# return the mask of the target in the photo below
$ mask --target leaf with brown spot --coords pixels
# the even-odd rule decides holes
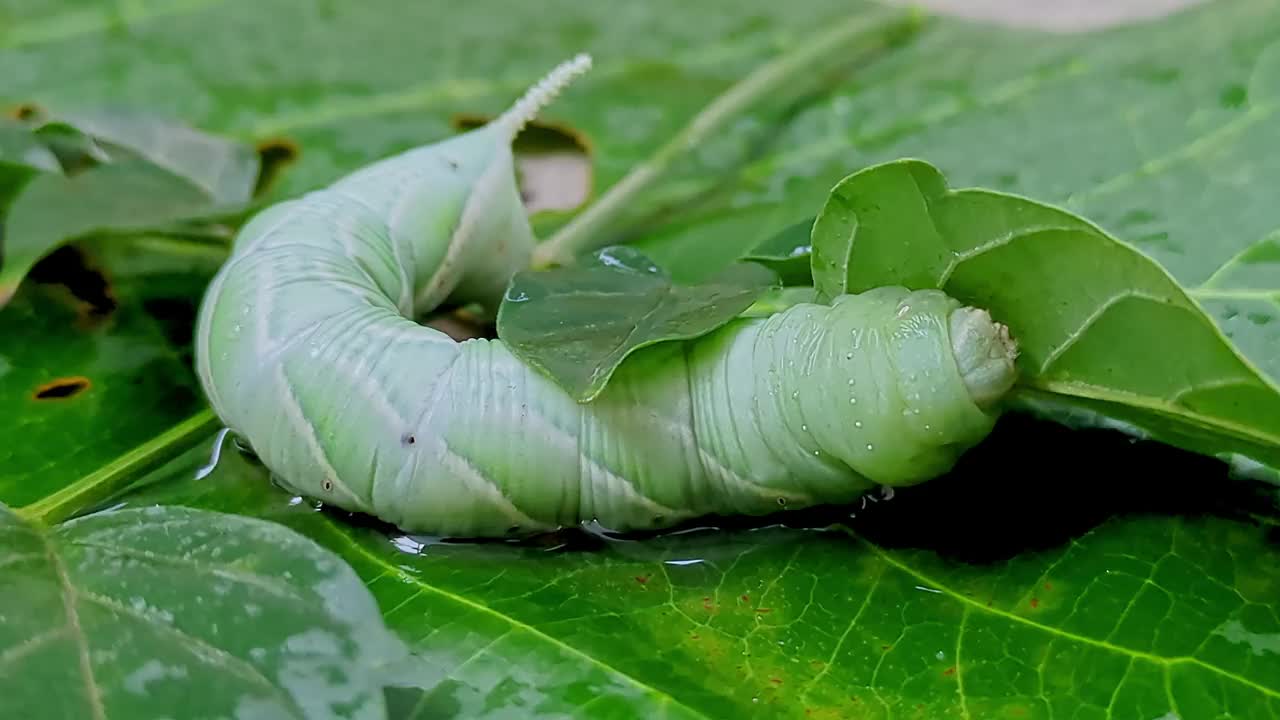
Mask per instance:
[[[37,387],[32,396],[36,400],[63,400],[79,395],[91,387],[91,382],[88,378],[77,376],[56,379]]]
[[[33,265],[63,243],[107,233],[128,234],[159,230],[180,233],[208,234],[208,225],[223,219],[239,220],[251,202],[259,177],[260,159],[253,146],[212,135],[161,117],[140,113],[86,111],[41,113],[34,129],[9,132],[12,138],[24,131],[44,147],[47,155],[41,155],[47,166],[51,154],[59,166],[11,189],[7,215],[3,219],[3,244],[0,268],[0,307],[5,306]],[[7,183],[0,176],[0,210]],[[0,161],[3,157],[5,133],[0,133]]]
[[[299,145],[294,141],[284,136],[265,139],[258,142],[256,149],[258,154],[260,168],[253,192],[256,197],[266,194],[271,188],[285,167],[297,161],[300,154]]]

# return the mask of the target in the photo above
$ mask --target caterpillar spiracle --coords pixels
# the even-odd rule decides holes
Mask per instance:
[[[509,351],[500,340],[477,339],[459,342],[414,320],[447,300],[497,307],[513,274],[528,267],[536,242],[518,191],[511,143],[528,121],[592,61],[583,54],[555,68],[501,115],[482,127],[375,162],[323,188],[266,208],[244,225],[201,302],[195,338],[198,376],[213,410],[288,490],[347,510],[369,514],[408,531],[459,537],[494,537],[539,532],[593,520],[615,530],[659,529],[706,515],[761,515],[787,508],[852,502],[878,486],[905,486],[937,477],[990,432],[1014,378],[1014,346],[1003,325],[938,291],[886,287],[839,297],[829,304],[801,304],[767,317],[741,317],[700,339],[654,344],[629,356],[597,399],[583,404]]]

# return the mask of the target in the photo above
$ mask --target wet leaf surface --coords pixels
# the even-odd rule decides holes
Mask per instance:
[[[1103,436],[1099,444],[1039,426],[1025,434],[1006,425],[962,472],[856,513],[853,534],[726,528],[634,542],[531,546],[431,544],[292,501],[268,484],[260,469],[227,455],[215,473],[190,482],[208,447],[160,474],[169,481],[130,502],[171,501],[285,520],[341,554],[371,587],[388,620],[419,654],[418,685],[388,692],[393,711],[424,717],[519,715],[873,717],[1280,717],[1275,531],[1209,510],[1232,502],[1221,464]],[[1065,205],[1148,251],[1203,304],[1248,357],[1265,366],[1279,333],[1275,297],[1260,291],[1274,274],[1276,155],[1276,9],[1270,0],[1230,0],[1149,25],[1065,38],[938,19],[908,44],[839,76],[815,103],[791,112],[768,106],[730,125],[634,207],[636,221],[611,228],[684,281],[708,276],[786,228],[813,216],[837,181],[859,167],[907,156],[926,158],[956,185],[995,188]],[[733,13],[700,4],[459,3],[442,12],[433,4],[149,0],[110,7],[74,0],[43,4],[0,0],[0,101],[148,107],[250,141],[287,138],[303,151],[269,189],[276,199],[312,189],[370,160],[455,133],[455,113],[498,113],[537,71],[585,49],[597,67],[542,119],[569,124],[592,139],[594,189],[604,191],[749,69],[861,7],[828,0],[739,4]],[[25,464],[0,460],[2,499],[23,503],[75,478],[186,414],[145,393],[118,395],[89,421],[19,414],[17,439],[0,438]],[[95,382],[75,403],[111,385],[99,372],[54,359],[79,340],[29,319],[1,332],[0,391],[21,398],[49,379],[82,374]],[[119,324],[99,342],[132,344],[131,332],[181,343],[181,325],[125,321],[144,300],[118,290]],[[124,378],[153,376],[192,392],[168,364],[159,374],[102,354]],[[159,270],[156,281],[192,303],[200,288]],[[542,237],[565,219],[554,214],[535,223]],[[128,264],[144,277],[155,257],[143,254]],[[50,327],[75,316],[55,309]]]
[[[0,658],[6,663],[0,681],[7,711],[23,717],[114,718],[181,714],[186,717],[379,718],[385,713],[379,673],[402,658],[402,644],[384,628],[376,603],[349,567],[324,549],[276,524],[177,507],[133,509],[98,514],[49,529],[31,524],[0,504],[0,589],[5,599],[0,626]]]
[[[283,522],[335,550],[365,578],[389,621],[418,655],[417,687],[389,690],[402,717],[469,717],[504,711],[530,716],[691,717],[1139,717],[1280,717],[1280,614],[1280,535],[1245,521],[1234,509],[1272,501],[1244,485],[1220,483],[1221,493],[1204,490],[1224,469],[1214,461],[1096,431],[1073,431],[1028,420],[1005,422],[947,478],[835,511],[781,514],[756,527],[725,519],[658,536],[615,537],[587,532],[566,532],[525,542],[455,543],[394,533],[366,518],[322,509],[279,491],[259,465],[225,439],[209,472],[210,442],[150,477],[125,499],[126,504],[175,503],[248,514]],[[1024,468],[1009,460],[1016,454],[1039,460]]]

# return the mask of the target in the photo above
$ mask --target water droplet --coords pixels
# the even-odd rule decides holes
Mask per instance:
[[[808,428],[807,429],[807,424],[802,424],[802,432],[807,432]]]
[[[920,409],[918,408],[913,408],[912,410],[912,414],[917,415],[921,414],[920,413]]]
[[[857,401],[856,397],[850,397],[849,401],[851,405],[856,405]]]
[[[931,429],[931,427],[929,424],[925,424],[923,428],[927,431]]]
[[[852,360],[854,356],[852,352],[848,352],[845,356],[847,360]]]
[[[855,425],[856,428],[861,428],[863,424],[862,423],[861,421],[855,421],[854,425]]]
[[[792,395],[790,396],[794,399],[797,399],[798,397],[798,391],[793,391]]]
[[[818,450],[814,450],[813,452],[814,456],[818,456],[820,455],[820,451]]]
[[[847,383],[850,387],[851,386],[855,385],[855,380],[851,378],[850,378]]]
[[[872,451],[874,448],[873,444],[869,443],[865,446],[868,451]]]

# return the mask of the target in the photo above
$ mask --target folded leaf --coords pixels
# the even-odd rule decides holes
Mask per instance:
[[[207,193],[214,203],[228,205],[246,202],[252,195],[259,169],[259,157],[252,145],[213,135],[163,117],[135,112],[96,110],[57,113],[58,120],[94,138],[109,151],[126,151],[120,159],[142,158],[188,181]]]
[[[951,190],[937,168],[918,160],[902,160],[868,168],[844,179],[834,189],[815,224],[812,264],[816,287],[824,297],[893,283],[915,288],[939,288],[966,303],[989,309],[1018,338],[1025,388],[1065,398],[1162,441],[1202,453],[1235,453],[1280,468],[1280,388],[1234,347],[1188,293],[1148,256],[1071,213],[1018,196],[980,189]]]
[[[142,230],[212,213],[218,210],[212,198],[198,187],[164,169],[144,161],[102,165],[70,177],[52,174],[41,175],[27,184],[11,205],[5,223],[4,263],[0,268],[0,306],[6,303],[32,266],[56,247],[67,241],[105,230]]]
[[[761,243],[748,252],[743,258],[769,267],[777,272],[785,286],[813,286],[810,264],[811,235],[814,219],[808,219],[789,226]]]

